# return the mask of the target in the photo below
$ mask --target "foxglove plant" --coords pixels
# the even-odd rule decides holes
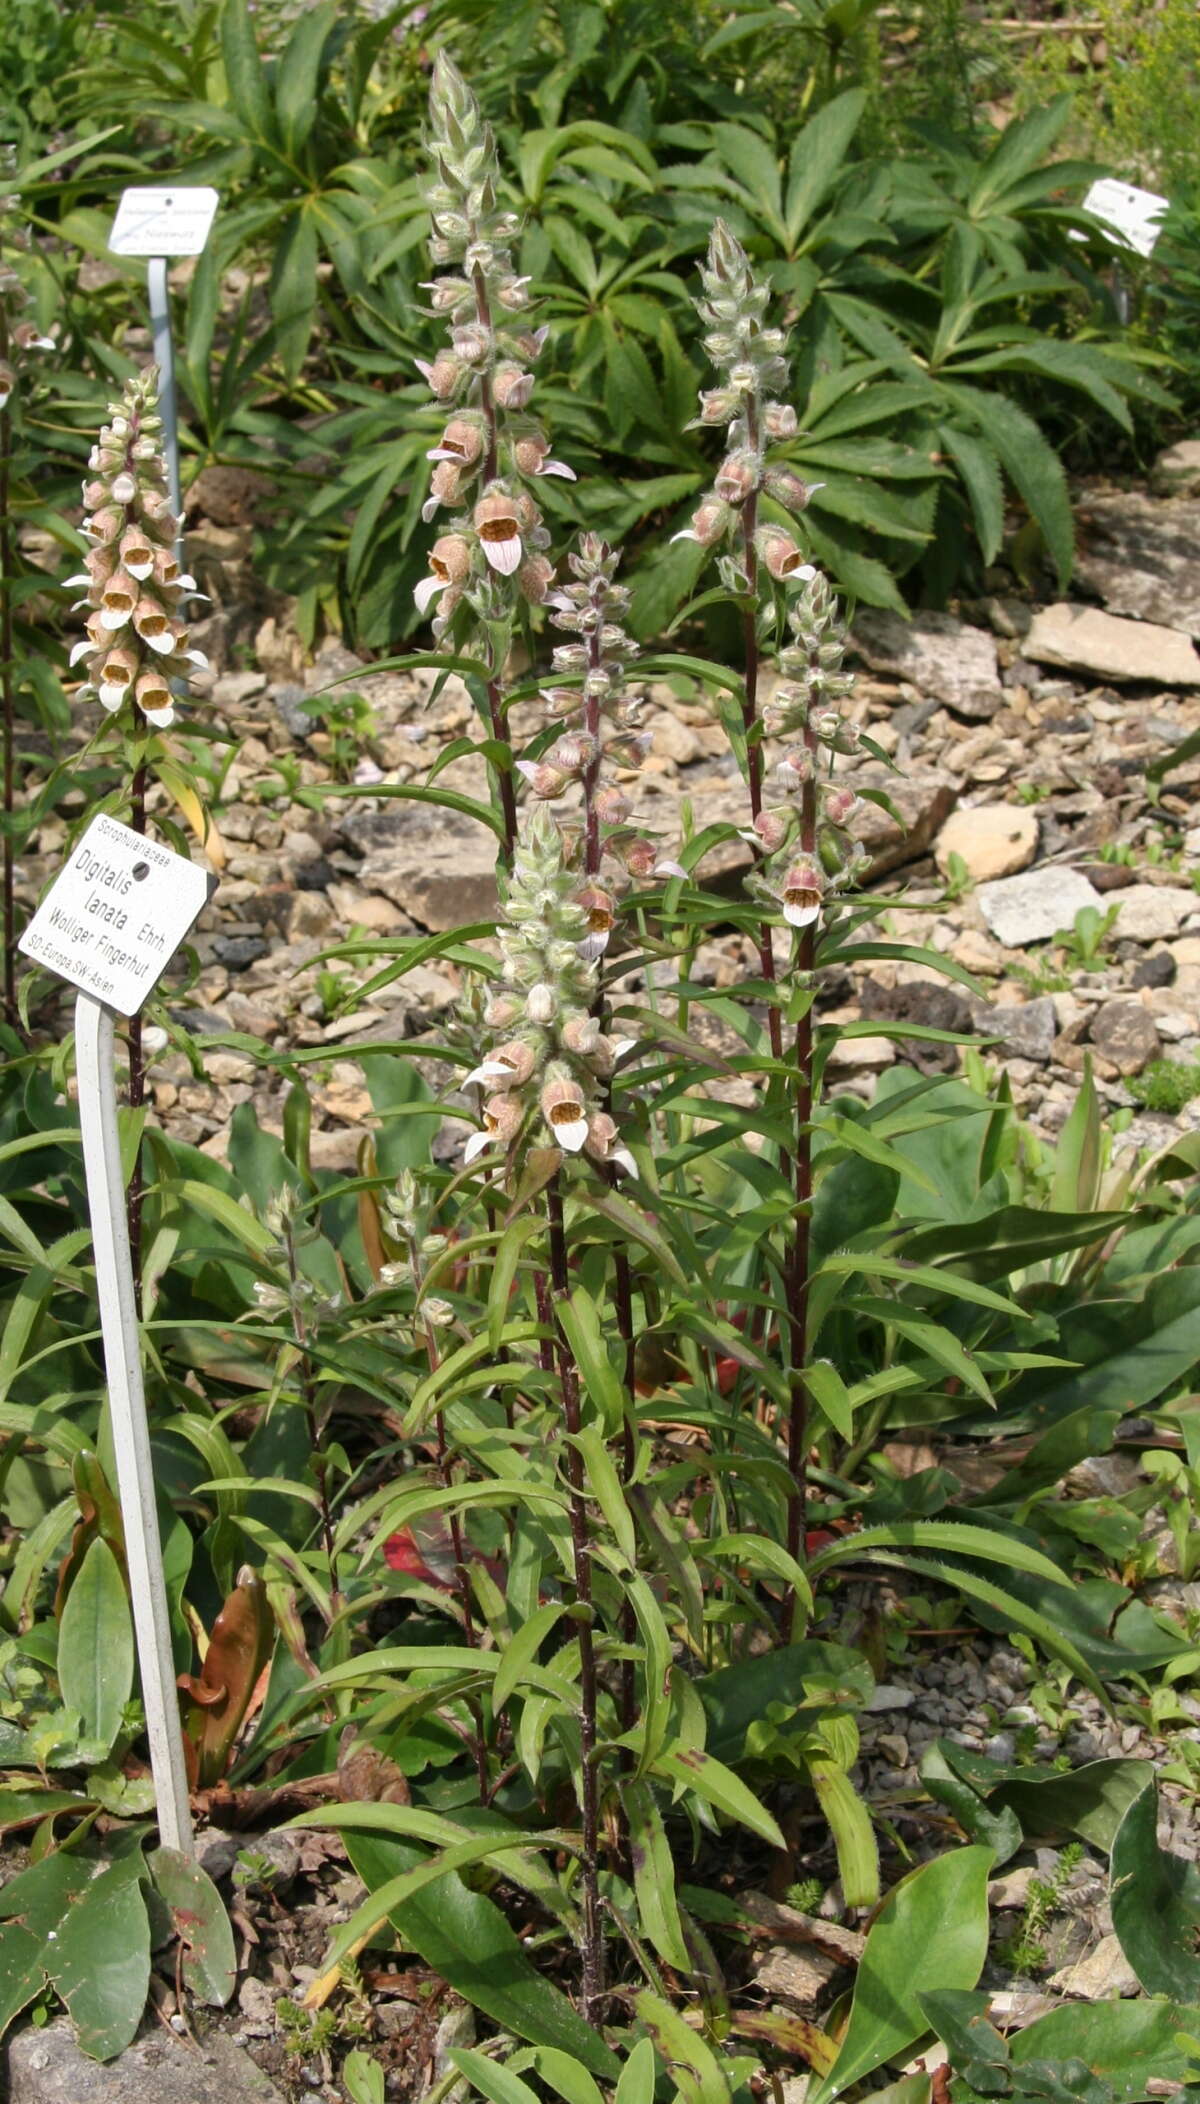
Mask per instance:
[[[15,738],[15,683],[13,609],[15,554],[12,515],[12,480],[14,428],[18,404],[36,354],[54,349],[53,340],[42,334],[29,312],[28,295],[6,252],[19,244],[18,196],[13,185],[16,173],[14,148],[0,148],[0,736],[3,740],[3,825],[2,870],[4,947],[4,1013],[11,1026],[17,1021],[14,874]]]
[[[175,721],[175,698],[195,669],[207,667],[205,654],[191,647],[180,609],[183,595],[195,591],[194,580],[181,573],[175,550],[180,523],[171,506],[157,410],[157,371],[151,368],[127,381],[121,403],[110,405],[110,417],[89,457],[89,475],[83,486],[83,532],[90,544],[83,571],[66,582],[85,589],[72,611],[86,609],[85,635],[72,646],[69,663],[87,668],[76,698],[95,698],[114,723],[129,784],[129,823],[135,831],[145,832],[147,786],[152,759],[163,772],[156,734]],[[129,1027],[129,1097],[133,1108],[141,1104],[144,1084],[140,1016],[134,1016]],[[131,1242],[137,1259],[140,1192],[136,1175],[130,1185]]]
[[[727,427],[727,448],[711,492],[700,504],[685,535],[717,551],[722,583],[743,607],[743,724],[751,825],[747,834],[759,857],[747,886],[763,913],[757,946],[765,979],[777,980],[773,926],[780,920],[793,933],[785,1003],[768,1011],[773,1056],[784,1058],[783,1013],[794,1023],[791,1163],[795,1210],[783,1262],[786,1358],[790,1393],[787,1446],[791,1482],[786,1545],[793,1560],[801,1561],[805,1535],[808,1403],[805,1376],[809,1361],[809,1260],[812,1199],[812,1137],[816,1092],[813,1022],[817,930],[828,899],[851,882],[861,866],[846,827],[858,798],[831,776],[835,757],[857,751],[859,734],[840,708],[854,686],[843,670],[845,632],[833,593],[789,531],[758,514],[762,495],[793,513],[804,511],[812,492],[784,463],[770,461],[769,448],[797,431],[796,411],[777,397],[787,383],[786,335],[767,321],[770,288],[756,278],[740,245],[721,221],[712,233],[698,309],[706,329],[705,346],[719,372],[722,385],[701,395],[700,424]],[[759,703],[763,657],[778,645],[781,594],[784,600],[786,637],[778,651],[780,679],[765,709]],[[763,737],[788,741],[773,773],[780,801],[768,800]],[[791,1588],[784,1602],[781,1638],[790,1639],[797,1597]]]
[[[552,579],[547,534],[535,492],[540,477],[574,477],[571,468],[551,458],[548,438],[528,409],[534,386],[533,368],[546,341],[546,329],[532,327],[528,281],[517,274],[511,253],[520,220],[498,204],[499,174],[494,139],[469,88],[444,52],[435,61],[430,97],[428,148],[435,175],[427,193],[433,229],[428,252],[439,275],[427,285],[433,313],[448,320],[448,342],[421,370],[447,419],[438,444],[429,453],[435,464],[424,516],[430,522],[442,508],[456,517],[434,543],[416,598],[421,612],[438,599],[435,633],[443,637],[453,627],[477,646],[489,668],[487,702],[491,740],[504,746],[506,735],[501,680],[521,608],[543,602]],[[511,762],[495,762],[507,859],[511,860],[518,826]]]
[[[694,424],[726,428],[726,451],[711,488],[680,535],[717,554],[721,582],[741,606],[744,650],[742,709],[751,821],[758,830],[763,808],[763,769],[759,699],[761,644],[774,622],[773,593],[765,610],[759,606],[762,577],[783,585],[812,573],[792,535],[776,525],[760,522],[760,498],[765,494],[793,514],[805,509],[812,491],[790,468],[769,458],[770,447],[793,436],[798,426],[795,409],[777,398],[787,384],[786,331],[766,322],[771,288],[756,279],[743,249],[721,220],[712,231],[697,309],[705,329],[704,347],[719,373],[721,385],[700,395],[701,412]],[[760,965],[767,983],[775,979],[774,953],[766,924],[759,938]],[[782,1054],[782,1024],[776,1005],[767,1014],[773,1055]]]

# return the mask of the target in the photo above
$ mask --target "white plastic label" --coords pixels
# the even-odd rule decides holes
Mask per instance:
[[[1162,230],[1161,221],[1169,206],[1168,199],[1114,179],[1105,179],[1094,183],[1083,200],[1084,209],[1103,221],[1120,242],[1144,257],[1150,256]]]
[[[199,255],[205,247],[219,201],[218,192],[209,186],[132,187],[123,192],[107,245],[113,253],[126,256],[167,258]]]
[[[19,940],[24,955],[126,1017],[138,1013],[214,890],[217,880],[202,867],[170,851],[104,814],[91,823]]]

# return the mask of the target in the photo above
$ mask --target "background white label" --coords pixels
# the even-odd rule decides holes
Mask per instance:
[[[1104,179],[1093,184],[1083,200],[1084,209],[1103,221],[1123,243],[1146,258],[1151,254],[1161,232],[1161,220],[1170,205],[1168,199],[1114,179]]]
[[[169,186],[129,188],[123,193],[109,238],[109,250],[121,255],[143,257],[174,257],[200,255],[207,241],[219,200],[217,190],[207,186]]]
[[[90,824],[20,939],[18,947],[29,958],[127,1017],[139,1012],[213,891],[217,880],[203,868],[149,840],[105,814]]]

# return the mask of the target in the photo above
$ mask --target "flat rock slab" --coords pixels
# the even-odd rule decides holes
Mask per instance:
[[[1115,932],[1121,938],[1144,942],[1169,939],[1181,933],[1187,923],[1194,919],[1200,921],[1200,894],[1178,885],[1134,884],[1113,895],[1113,902],[1119,909]]]
[[[1200,658],[1189,636],[1177,628],[1121,618],[1094,608],[1059,602],[1038,612],[1022,647],[1024,655],[1035,662],[1083,670],[1103,679],[1171,687],[1200,687]]]
[[[936,862],[943,875],[948,871],[951,855],[959,855],[974,883],[998,880],[1024,870],[1035,858],[1039,840],[1039,827],[1036,815],[1026,807],[1002,804],[973,806],[956,810],[943,826],[936,842]]]
[[[1085,907],[1103,908],[1102,897],[1082,873],[1067,865],[1046,865],[1015,876],[980,886],[975,896],[988,928],[1005,947],[1019,949],[1030,943],[1048,940],[1064,929],[1072,929],[1076,915]]]
[[[1077,515],[1079,549],[1075,566],[1076,580],[1100,598],[1111,612],[1200,636],[1200,502],[1179,499],[1165,504],[1137,491],[1090,498],[1080,505]]]
[[[872,671],[892,674],[913,686],[922,696],[935,698],[965,717],[986,720],[996,713],[1003,701],[995,639],[990,633],[945,614],[924,614],[910,622],[887,610],[866,609],[856,617],[851,644]]]
[[[495,918],[497,907],[495,872],[497,838],[491,828],[456,811],[400,798],[382,808],[348,817],[341,826],[342,837],[364,857],[355,877],[362,889],[386,897],[422,929],[438,932]]]
[[[261,2069],[224,2034],[213,2029],[198,2048],[157,2026],[112,2061],[103,2064],[87,2057],[78,2047],[70,2021],[62,2017],[41,2029],[28,2028],[14,2035],[7,2047],[7,2104],[284,2104],[280,2093]]]

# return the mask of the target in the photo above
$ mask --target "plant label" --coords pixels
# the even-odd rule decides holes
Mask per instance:
[[[1150,257],[1161,232],[1161,221],[1170,204],[1168,199],[1115,179],[1104,179],[1094,183],[1083,200],[1084,208],[1104,223],[1121,243],[1144,257]]]
[[[217,885],[216,876],[104,814],[90,824],[19,940],[23,954],[124,1017],[139,1012]]]
[[[119,255],[135,257],[180,257],[200,255],[206,244],[219,201],[218,192],[209,186],[130,187],[123,192],[109,238],[108,249]]]

